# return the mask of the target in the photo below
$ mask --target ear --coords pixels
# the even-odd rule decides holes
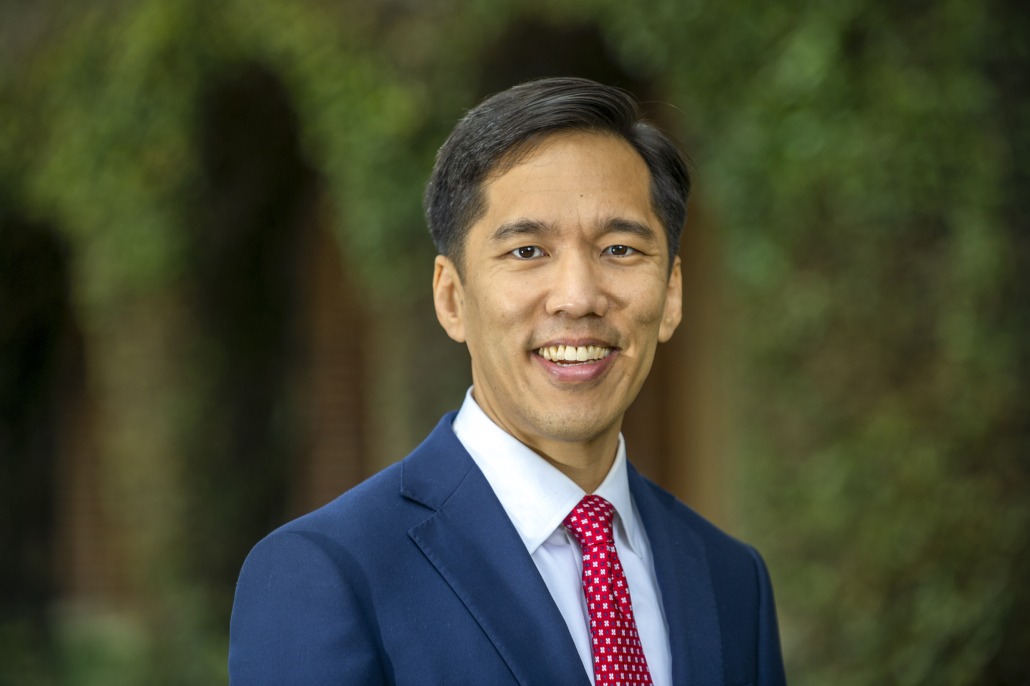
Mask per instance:
[[[465,343],[464,301],[463,286],[453,261],[442,255],[438,255],[435,259],[434,265],[433,288],[434,303],[438,321],[449,337],[459,343]]]
[[[669,341],[682,319],[682,287],[681,260],[678,255],[674,260],[668,283],[663,316],[659,331],[658,340],[663,343]]]

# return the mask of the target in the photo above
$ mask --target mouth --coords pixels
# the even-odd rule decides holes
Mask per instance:
[[[595,362],[605,359],[613,352],[613,348],[604,346],[594,345],[579,346],[571,345],[557,345],[538,348],[535,353],[545,360],[564,366]]]

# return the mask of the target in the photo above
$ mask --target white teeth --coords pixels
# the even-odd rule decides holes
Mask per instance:
[[[536,352],[546,360],[554,362],[580,362],[603,359],[611,353],[611,348],[600,346],[573,346],[560,345],[540,348]]]

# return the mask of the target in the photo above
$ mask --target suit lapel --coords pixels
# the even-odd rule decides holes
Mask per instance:
[[[425,521],[409,530],[409,535],[455,592],[521,684],[572,683],[590,684],[568,629],[532,559],[482,473],[452,433],[450,415],[444,418],[425,443],[404,462],[403,494],[434,510]],[[581,675],[579,681],[570,681],[570,675]]]
[[[701,540],[659,497],[657,490],[631,467],[629,471],[630,489],[649,539],[663,606],[669,630],[673,683],[703,685],[723,683],[723,664],[720,626],[712,582]]]

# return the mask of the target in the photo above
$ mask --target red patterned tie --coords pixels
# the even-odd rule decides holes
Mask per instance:
[[[652,683],[635,624],[628,585],[616,551],[612,535],[612,518],[614,510],[609,502],[597,495],[586,495],[562,523],[581,545],[583,564],[583,587],[589,610],[596,686],[625,686]]]

